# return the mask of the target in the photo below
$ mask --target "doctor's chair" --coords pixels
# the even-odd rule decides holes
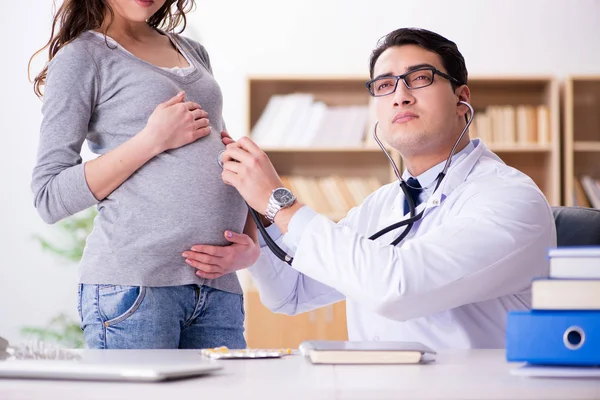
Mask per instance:
[[[557,236],[557,247],[570,246],[600,245],[600,209],[577,207],[556,206],[552,208],[556,226]]]

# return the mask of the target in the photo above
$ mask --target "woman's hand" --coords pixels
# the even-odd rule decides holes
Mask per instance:
[[[158,105],[149,118],[146,126],[141,132],[144,138],[149,141],[157,155],[167,150],[181,147],[208,135],[211,131],[208,115],[199,104],[190,101],[184,102],[184,92],[180,92],[179,94],[167,101]]]
[[[199,245],[193,246],[190,250],[183,253],[186,263],[197,269],[196,275],[202,278],[210,279],[214,279],[233,272],[250,267],[256,262],[260,254],[260,248],[257,242],[257,233],[256,226],[249,215],[244,229],[244,233],[237,233],[229,231],[225,231],[225,238],[232,244],[227,246],[221,246]]]
[[[222,141],[225,146],[235,142],[230,136],[227,132],[221,132]]]

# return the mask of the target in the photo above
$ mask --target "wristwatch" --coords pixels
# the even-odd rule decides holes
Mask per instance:
[[[270,197],[265,214],[264,214],[267,219],[273,224],[275,216],[279,210],[289,207],[296,201],[296,198],[291,191],[283,187],[281,187],[273,190]]]

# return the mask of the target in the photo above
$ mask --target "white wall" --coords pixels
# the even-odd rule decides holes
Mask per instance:
[[[550,74],[561,77],[574,73],[600,73],[600,0],[505,0],[501,1],[461,0],[450,1],[434,0],[344,0],[306,0],[295,2],[276,0],[255,0],[201,1],[190,18],[190,29],[186,34],[201,40],[210,52],[214,70],[225,96],[225,117],[231,134],[235,137],[243,135],[246,125],[246,75],[288,74],[315,75],[367,75],[369,53],[380,37],[397,27],[416,26],[431,29],[455,41],[466,59],[471,75]],[[22,325],[43,324],[60,311],[76,316],[76,267],[64,265],[54,257],[41,251],[31,237],[35,232],[51,236],[55,228],[43,224],[33,208],[29,182],[35,157],[41,102],[34,96],[26,74],[27,61],[32,52],[45,43],[49,34],[51,6],[38,0],[7,1],[0,20],[0,36],[2,43],[0,114],[0,131],[3,142],[0,169],[2,192],[0,198],[0,335],[20,342],[19,330]]]

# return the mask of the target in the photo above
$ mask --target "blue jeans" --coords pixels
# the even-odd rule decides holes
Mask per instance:
[[[79,284],[79,303],[78,307],[87,348],[101,349],[195,349],[225,346],[232,349],[247,348],[244,336],[244,312],[242,295],[225,292],[205,286],[189,285],[165,287],[147,287],[111,285]]]

